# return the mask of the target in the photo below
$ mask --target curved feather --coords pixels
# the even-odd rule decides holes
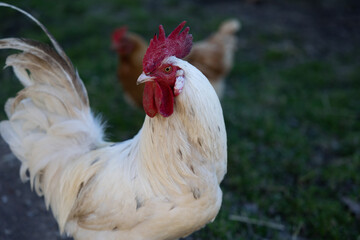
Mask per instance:
[[[30,40],[27,40],[27,46],[20,44],[16,46],[11,44],[5,45],[0,46],[0,48],[12,48],[25,51],[26,48],[32,46],[36,48],[41,49],[46,52],[54,52],[50,55],[58,60],[62,64],[64,69],[67,73],[78,93],[86,105],[89,105],[87,92],[83,83],[80,78],[71,61],[64,51],[52,35],[44,25],[30,14],[27,12],[15,6],[6,3],[0,2],[0,7],[6,7],[11,8],[23,14],[29,18],[33,21],[43,30],[50,40],[55,49],[57,54],[53,54],[56,52],[50,50],[50,48],[45,45],[41,44],[38,42]],[[15,44],[15,41],[12,42]]]

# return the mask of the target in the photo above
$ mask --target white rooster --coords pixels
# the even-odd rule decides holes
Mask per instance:
[[[6,61],[6,66],[11,66],[24,87],[15,98],[10,98],[7,102],[5,108],[9,120],[2,121],[0,127],[1,134],[21,163],[20,175],[23,181],[30,179],[31,185],[39,195],[44,196],[47,207],[50,207],[58,223],[60,230],[80,240],[122,240],[151,240],[174,239],[188,235],[215,219],[221,205],[222,195],[219,185],[225,175],[227,162],[227,152],[226,133],[221,105],[214,90],[204,75],[194,67],[181,59],[191,51],[192,39],[188,27],[181,32],[186,22],[181,23],[167,38],[162,26],[159,27],[159,36],[152,39],[143,61],[144,73],[139,76],[138,83],[145,83],[143,105],[147,114],[143,126],[135,137],[127,141],[113,144],[103,140],[104,131],[101,125],[91,112],[86,90],[71,62],[62,49],[42,24],[21,9],[1,2],[0,5],[13,8],[28,16],[40,26],[49,37],[55,49],[36,41],[14,38],[0,39],[0,49],[17,49],[23,52],[9,56]]]

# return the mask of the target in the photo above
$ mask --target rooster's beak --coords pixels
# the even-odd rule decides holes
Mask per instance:
[[[143,72],[139,77],[137,80],[137,85],[141,84],[146,82],[153,81],[153,80],[155,77],[148,76]]]

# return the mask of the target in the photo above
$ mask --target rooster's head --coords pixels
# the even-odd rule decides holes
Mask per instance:
[[[186,27],[184,31],[181,32],[186,22],[184,20],[168,37],[165,36],[165,32],[162,25],[159,26],[159,37],[155,35],[153,39],[151,39],[150,44],[143,59],[143,72],[139,77],[137,81],[138,84],[145,83],[143,98],[143,104],[145,112],[148,116],[153,117],[158,113],[164,117],[168,117],[173,113],[174,103],[174,97],[178,96],[182,91],[184,86],[184,71],[173,63],[174,58],[183,58],[189,54],[192,46],[192,36],[189,32],[189,27]]]

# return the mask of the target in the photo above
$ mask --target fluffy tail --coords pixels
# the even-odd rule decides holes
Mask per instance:
[[[74,163],[78,157],[103,143],[103,130],[101,126],[91,113],[86,90],[78,74],[69,59],[53,37],[48,32],[45,27],[30,15],[22,10],[7,4],[0,3],[0,5],[13,8],[23,13],[33,20],[43,29],[50,39],[56,50],[36,41],[12,38],[0,39],[0,49],[15,49],[23,52],[11,55],[6,59],[6,66],[11,66],[14,72],[24,87],[15,98],[8,99],[5,108],[9,120],[0,122],[0,132],[2,136],[21,163],[20,175],[23,181],[30,179],[31,185],[39,195],[44,195],[47,206],[51,205],[55,216],[59,214],[57,204],[60,198],[60,191],[53,191],[61,186],[61,172],[70,162]]]
[[[241,29],[241,22],[239,20],[235,19],[230,19],[232,20],[228,20],[222,23],[219,29],[219,32],[223,34],[234,34]]]

